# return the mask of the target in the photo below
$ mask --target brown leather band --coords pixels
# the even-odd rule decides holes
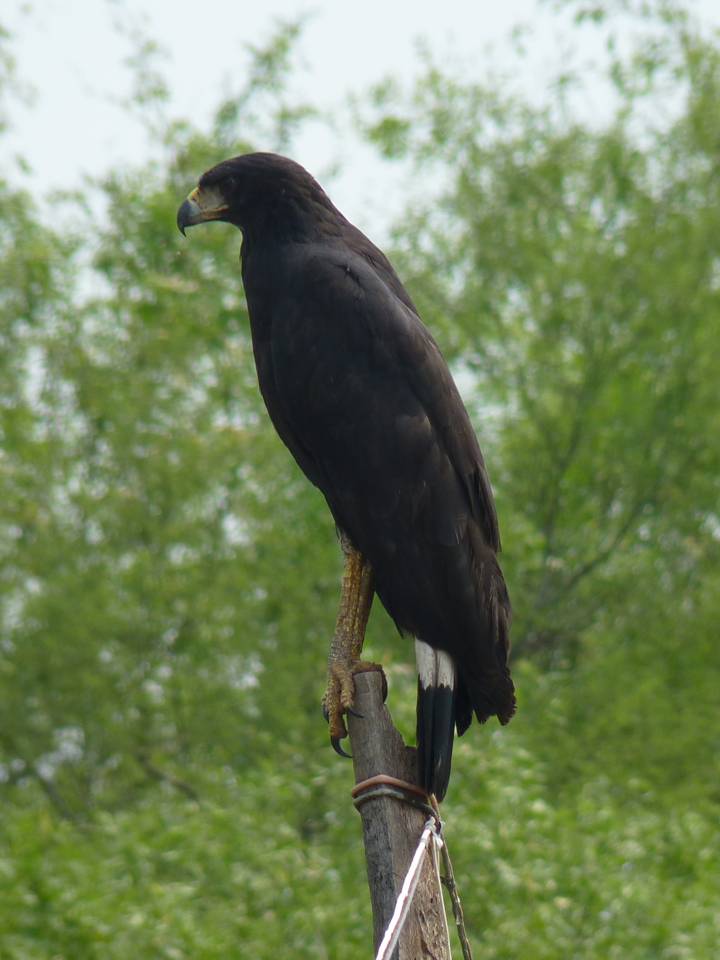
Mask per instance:
[[[426,792],[421,788],[415,784],[387,775],[379,774],[356,784],[351,793],[354,800],[366,791],[378,786],[389,786],[401,791],[412,795],[418,797],[427,802],[429,798]]]

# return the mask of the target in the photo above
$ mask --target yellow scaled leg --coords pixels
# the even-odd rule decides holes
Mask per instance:
[[[354,698],[354,673],[381,669],[380,665],[360,660],[364,637],[373,597],[373,575],[369,562],[341,536],[341,544],[345,557],[340,603],[334,635],[331,643],[328,665],[328,682],[323,701],[323,711],[329,724],[331,745],[340,755],[348,756],[340,746],[339,741],[347,736],[344,714],[352,711]]]

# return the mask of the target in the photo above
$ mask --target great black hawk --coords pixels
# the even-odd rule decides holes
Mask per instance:
[[[515,712],[514,691],[508,668],[510,603],[497,557],[500,541],[492,492],[475,432],[443,356],[386,256],[338,211],[315,179],[293,160],[269,153],[254,153],[225,160],[206,172],[177,211],[179,229],[213,219],[230,223],[242,230],[241,262],[260,389],[276,430],[309,480],[323,492],[338,529],[346,557],[341,603],[331,650],[324,706],[334,748],[347,733],[343,715],[353,707],[353,673],[370,667],[359,659],[374,590],[403,634],[414,637],[419,679],[417,721],[419,780],[424,789],[441,800],[448,786],[454,729],[462,735],[475,715],[480,722],[495,714],[505,724]]]

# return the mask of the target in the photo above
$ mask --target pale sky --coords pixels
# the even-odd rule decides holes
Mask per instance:
[[[418,41],[424,41],[441,63],[461,65],[466,76],[480,78],[492,65],[496,72],[515,68],[506,40],[514,24],[530,25],[527,43],[531,51],[522,76],[513,79],[541,98],[543,85],[559,65],[562,47],[561,23],[551,12],[553,4],[532,0],[359,0],[211,0],[191,4],[175,0],[4,0],[0,8],[0,24],[10,31],[20,80],[35,91],[31,104],[10,104],[11,131],[0,146],[0,163],[13,179],[45,188],[78,186],[84,176],[126,163],[140,166],[150,150],[139,124],[117,104],[130,91],[130,73],[124,62],[131,47],[117,26],[140,26],[166,50],[165,72],[173,93],[172,114],[194,119],[203,129],[223,93],[240,87],[246,43],[261,44],[271,35],[274,21],[309,14],[299,52],[306,68],[299,78],[300,92],[320,107],[342,104],[350,90],[358,94],[389,73],[409,80],[419,70]],[[360,211],[371,192],[367,185],[369,151],[356,156],[356,146],[344,138],[316,130],[299,141],[294,157],[318,175],[338,158],[351,170],[337,182],[334,197],[350,216]],[[693,7],[707,22],[720,23],[720,0],[697,0]],[[31,166],[31,174],[22,174],[13,162],[14,155],[22,155]],[[582,108],[591,113],[603,108],[591,92]]]

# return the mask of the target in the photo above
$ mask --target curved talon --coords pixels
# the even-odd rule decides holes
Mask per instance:
[[[326,723],[329,723],[330,719],[329,710],[324,702],[321,707],[323,717]]]
[[[351,755],[344,751],[340,744],[340,738],[331,736],[330,739],[331,745],[334,751],[340,756],[345,758],[352,759]]]

